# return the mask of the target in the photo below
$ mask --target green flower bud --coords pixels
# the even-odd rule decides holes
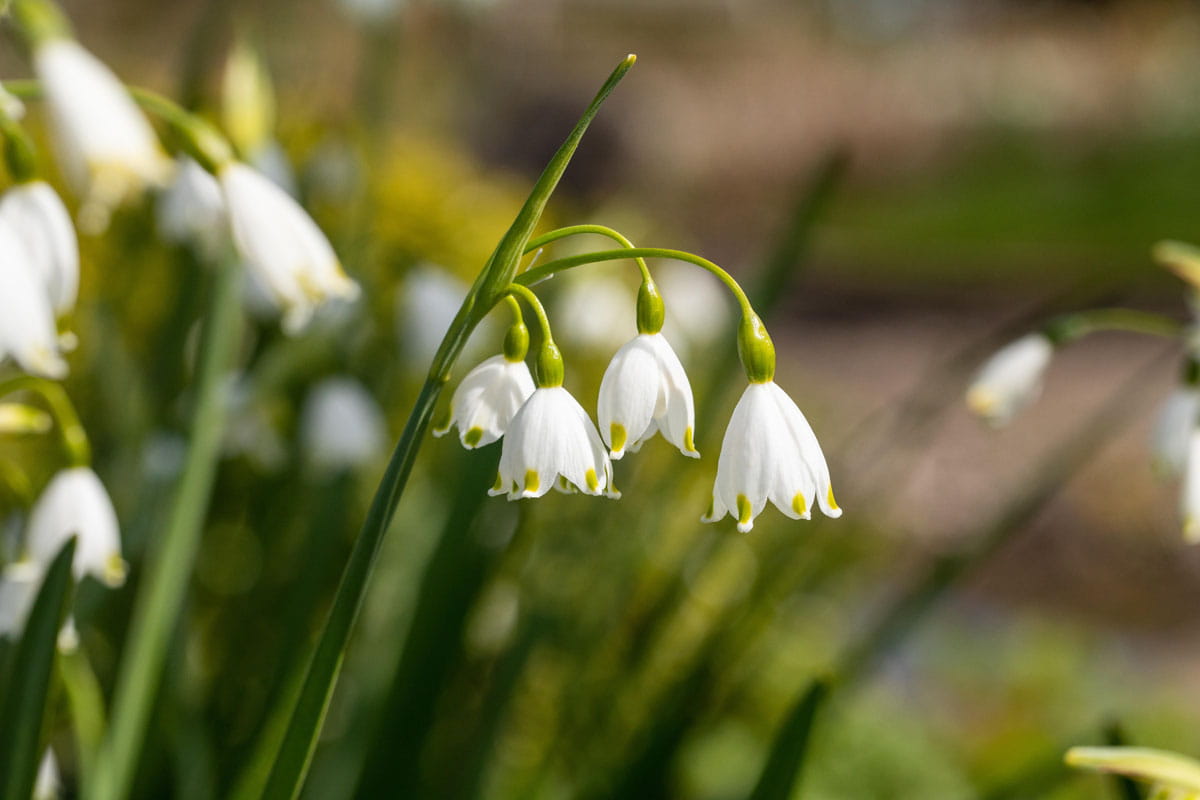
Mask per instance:
[[[552,340],[544,342],[537,355],[534,372],[535,382],[538,388],[549,388],[561,386],[564,378],[564,366],[560,350]]]
[[[773,380],[776,362],[774,346],[768,333],[760,318],[754,313],[742,317],[738,332],[738,353],[748,379],[752,383],[765,383]]]
[[[652,280],[644,280],[639,289],[637,301],[637,325],[639,334],[655,334],[660,332],[663,326],[665,314],[665,307],[657,286]]]
[[[510,362],[519,362],[524,360],[528,351],[530,336],[527,326],[522,322],[518,321],[509,328],[504,340],[503,353],[506,360]]]

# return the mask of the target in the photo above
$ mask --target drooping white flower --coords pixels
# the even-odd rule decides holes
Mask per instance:
[[[0,218],[0,360],[9,355],[27,372],[56,379],[66,376],[67,366],[60,354],[54,315],[49,295],[40,282],[40,273],[20,238],[6,219]]]
[[[121,556],[118,522],[111,500],[97,475],[89,467],[73,467],[61,471],[55,475],[35,503],[29,518],[27,545],[30,557],[39,564],[48,565],[70,536],[78,536],[73,562],[73,571],[77,580],[89,573],[108,586],[119,586],[124,582],[126,565]]]
[[[587,494],[620,497],[613,484],[611,461],[597,431],[584,410],[571,394],[561,386],[537,388],[514,416],[504,437],[496,485],[488,493],[492,495],[507,494],[509,499],[542,497],[552,486],[567,493],[577,490]]]
[[[433,430],[435,436],[442,436],[453,426],[458,426],[461,444],[469,449],[485,446],[494,442],[504,436],[517,412],[535,391],[529,368],[523,360],[510,361],[503,355],[497,355],[486,360],[470,371],[462,380],[451,399],[448,416],[443,424]]]
[[[178,243],[192,243],[209,250],[215,248],[227,233],[224,197],[216,178],[192,159],[181,155],[176,159],[176,168],[173,180],[159,196],[157,208],[157,223],[160,236],[165,240]]]
[[[54,310],[60,315],[68,313],[74,306],[78,292],[79,278],[79,249],[74,227],[69,214],[61,199],[51,186],[44,181],[37,180],[15,185],[0,197],[0,217],[7,221],[24,246],[45,287]]]
[[[1054,344],[1042,333],[1031,333],[1012,342],[994,353],[981,368],[967,391],[966,399],[970,409],[991,424],[998,426],[1006,424],[1020,411],[1040,395],[1043,375],[1054,351]]]
[[[100,232],[106,227],[111,210],[127,198],[137,194],[149,186],[162,184],[169,176],[172,164],[165,155],[152,128],[131,97],[110,69],[72,39],[51,37],[37,44],[33,54],[33,67],[44,86],[47,105],[53,126],[53,140],[66,176],[83,198],[80,220],[85,230]]]
[[[828,468],[822,450],[806,418],[789,396],[773,381],[749,384],[734,410],[723,439],[711,506],[701,521],[713,522],[729,514],[737,520],[739,532],[752,530],[754,519],[764,508],[768,500],[791,519],[809,519],[814,503],[830,518],[840,517],[842,512],[834,500]]]
[[[308,214],[284,191],[264,175],[243,164],[232,162],[221,167],[218,177],[228,211],[234,243],[244,259],[284,312],[284,328],[295,333],[308,322],[321,304],[334,299],[353,300],[359,295],[359,287],[343,270],[328,240]]]
[[[1200,428],[1193,427],[1187,438],[1187,454],[1181,489],[1181,513],[1184,538],[1188,543],[1200,543]]]
[[[694,401],[689,381],[679,359],[663,335],[657,333],[638,335],[620,348],[611,361],[602,379],[598,403],[598,419],[602,436],[614,460],[621,459],[627,447],[634,452],[658,431],[685,455],[698,458],[699,454],[694,445]]]
[[[29,560],[10,563],[0,573],[0,637],[7,636],[14,639],[20,637],[42,580],[44,569],[40,564]]]
[[[32,796],[32,800],[59,800],[62,794],[62,784],[58,765],[52,750],[48,746],[39,765]]]
[[[358,381],[344,377],[324,379],[311,390],[305,402],[301,427],[302,437],[309,459],[319,470],[332,471],[355,468],[376,459],[383,451],[386,438],[386,427],[382,412],[375,400]]]
[[[1180,386],[1171,393],[1161,407],[1151,438],[1151,447],[1154,467],[1165,476],[1177,475],[1183,468],[1187,458],[1190,435],[1200,420],[1200,388],[1193,386]]]

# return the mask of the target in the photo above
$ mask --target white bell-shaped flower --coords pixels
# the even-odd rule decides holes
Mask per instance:
[[[503,355],[497,355],[486,360],[470,371],[463,379],[453,394],[447,419],[433,431],[435,436],[441,436],[457,425],[461,443],[465,448],[472,449],[490,444],[504,436],[516,414],[535,391],[532,376],[524,360],[510,361]]]
[[[60,354],[55,320],[49,295],[40,281],[40,272],[25,246],[8,221],[0,217],[0,359],[10,355],[25,371],[57,380],[67,374],[67,366]]]
[[[15,639],[21,636],[44,574],[44,568],[39,564],[29,560],[8,564],[0,574],[0,638],[5,636]]]
[[[70,216],[61,199],[51,186],[44,181],[36,180],[14,186],[0,197],[0,217],[7,221],[24,246],[46,289],[54,311],[60,315],[71,312],[77,297],[79,281],[79,251],[77,238]]]
[[[302,439],[310,461],[318,469],[330,472],[357,467],[375,460],[383,451],[386,439],[386,427],[382,411],[376,401],[358,381],[343,377],[324,379],[312,389],[305,402],[301,427]]]
[[[598,402],[598,419],[601,433],[611,452],[611,458],[618,461],[627,449],[634,452],[658,431],[685,455],[698,458],[699,454],[694,445],[694,402],[689,380],[679,359],[663,335],[656,333],[642,333],[623,345],[613,357],[602,379]]]
[[[165,240],[177,243],[191,243],[208,250],[214,250],[227,234],[224,197],[217,179],[194,160],[182,155],[177,157],[174,178],[158,198],[157,213],[157,224],[160,236]]]
[[[1165,476],[1173,476],[1181,472],[1187,459],[1190,434],[1197,426],[1200,415],[1200,388],[1193,386],[1179,386],[1169,395],[1161,408],[1151,436],[1151,450],[1155,469]]]
[[[711,507],[701,521],[713,522],[729,514],[737,520],[739,532],[752,530],[754,519],[764,508],[768,500],[791,519],[810,519],[812,505],[817,504],[827,517],[840,517],[842,512],[834,499],[829,472],[822,450],[806,418],[789,396],[773,381],[749,384],[734,410],[723,439]]]
[[[586,494],[620,497],[613,484],[611,461],[597,431],[584,410],[571,394],[561,386],[537,388],[512,419],[504,439],[496,484],[488,493],[492,495],[507,494],[509,499],[540,497],[553,487],[568,493],[578,490]]]
[[[996,426],[1007,424],[1020,411],[1036,399],[1041,390],[1043,376],[1055,348],[1048,337],[1040,333],[1031,333],[1012,342],[994,353],[981,368],[967,391],[966,400],[970,409],[989,423]]]
[[[27,545],[30,557],[37,563],[48,565],[70,536],[78,536],[72,570],[78,580],[89,573],[108,586],[119,586],[124,582],[126,565],[121,556],[118,522],[111,500],[95,472],[87,467],[74,467],[57,472],[35,503],[29,519]]]
[[[295,332],[304,326],[322,303],[337,298],[352,300],[359,295],[359,287],[343,270],[328,240],[308,214],[284,191],[264,175],[243,164],[233,162],[222,167],[218,176],[228,211],[234,243],[247,264],[283,311],[285,331]]]
[[[1180,505],[1184,539],[1190,543],[1200,543],[1200,428],[1193,427],[1187,438],[1187,453],[1181,489],[1181,500]]]
[[[79,221],[85,230],[98,233],[106,228],[111,210],[127,198],[136,195],[149,186],[162,184],[170,175],[171,163],[162,150],[154,131],[129,94],[111,70],[75,41],[67,38],[51,38],[37,44],[33,56],[34,69],[44,86],[47,105],[53,126],[53,140],[67,178],[83,198]]]

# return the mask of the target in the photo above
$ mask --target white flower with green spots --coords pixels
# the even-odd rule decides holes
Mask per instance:
[[[665,337],[657,333],[642,333],[622,346],[614,356],[603,377],[599,393],[598,412],[601,433],[614,461],[622,458],[626,449],[635,452],[658,431],[686,456],[698,458],[699,454],[694,445],[694,401],[689,381],[681,363]]]
[[[497,481],[489,495],[507,494],[509,500],[541,497],[552,487],[569,494],[577,490],[587,494],[620,497],[613,484],[612,466],[606,449],[588,415],[571,394],[560,385],[536,389],[514,416],[504,437]]]
[[[535,391],[531,374],[524,360],[510,361],[503,355],[496,355],[486,360],[470,371],[463,379],[452,397],[447,419],[433,431],[435,436],[442,436],[453,426],[458,426],[461,444],[469,450],[493,443],[504,436],[516,414]]]
[[[29,518],[27,546],[32,560],[45,566],[50,563],[70,536],[78,536],[72,569],[78,580],[88,573],[110,587],[120,586],[124,581],[127,567],[121,556],[118,522],[112,503],[102,483],[93,470],[87,467],[73,467],[57,473],[35,503]]]
[[[1043,333],[1031,333],[1012,342],[994,353],[977,374],[967,392],[966,399],[969,408],[991,425],[1000,426],[1007,424],[1019,412],[1037,398],[1041,390],[1043,375],[1053,355],[1054,345]]]
[[[60,315],[68,313],[75,305],[79,281],[79,254],[77,238],[70,216],[60,197],[49,184],[39,179],[15,185],[0,197],[0,217],[7,221],[24,246],[46,290],[54,311]]]
[[[809,519],[815,502],[828,518],[840,517],[842,512],[834,499],[828,467],[817,439],[803,414],[787,394],[773,381],[750,383],[736,406],[724,436],[710,509],[701,519],[711,523],[729,514],[736,519],[739,532],[749,532],[768,500],[791,519]]]
[[[335,299],[354,300],[359,294],[359,287],[344,271],[329,241],[313,220],[291,197],[268,178],[245,164],[232,162],[221,167],[217,176],[223,192],[235,245],[255,275],[284,313],[283,323],[286,331],[293,334],[304,327],[323,303]]]

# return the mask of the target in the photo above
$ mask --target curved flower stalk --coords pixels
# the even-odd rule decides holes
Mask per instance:
[[[124,583],[127,567],[121,555],[118,521],[111,500],[95,472],[90,467],[78,466],[62,470],[54,476],[34,505],[28,524],[27,546],[31,560],[44,566],[49,564],[67,539],[74,535],[79,538],[73,562],[73,571],[77,579],[89,574],[112,588]]]
[[[41,271],[7,219],[0,218],[0,331],[0,358],[10,356],[25,370],[33,374],[49,378],[60,379],[67,374],[68,368],[60,353],[60,348],[50,296],[41,282]]]
[[[34,71],[42,81],[53,128],[53,142],[67,179],[83,199],[80,211],[80,225],[86,232],[99,233],[106,229],[112,209],[150,187],[163,184],[171,174],[171,163],[159,145],[155,133],[122,84],[105,65],[61,30],[48,33],[25,27],[32,40]],[[42,4],[19,0],[13,7],[19,21],[28,6]]]
[[[310,463],[323,473],[354,469],[375,460],[384,452],[386,427],[382,411],[374,399],[358,381],[345,377],[335,377],[322,380],[310,392],[305,402],[301,424],[302,439]]]
[[[306,325],[321,304],[333,299],[354,300],[359,296],[359,286],[346,275],[327,238],[303,209],[284,191],[268,178],[250,167],[237,162],[230,162],[219,167],[217,174],[228,210],[233,239],[238,251],[284,312],[284,329],[293,334]]]
[[[980,369],[967,391],[966,398],[968,407],[990,424],[998,427],[1007,424],[1023,409],[1035,400],[1041,392],[1043,376],[1054,352],[1054,343],[1044,333],[1032,333],[1019,338],[997,351]]]
[[[22,243],[46,290],[53,309],[61,317],[73,309],[77,297],[79,281],[79,251],[77,238],[68,212],[61,199],[50,185],[39,179],[15,185],[0,197],[0,218],[7,222]]]

